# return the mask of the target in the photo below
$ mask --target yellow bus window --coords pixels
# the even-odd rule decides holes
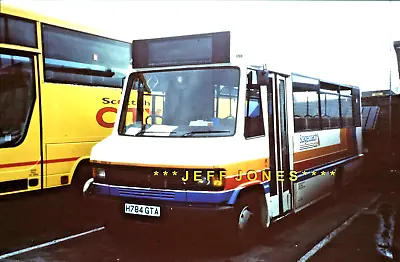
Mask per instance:
[[[0,43],[12,44],[36,48],[37,47],[36,26],[35,22],[31,22],[26,20],[22,20],[11,16],[2,15],[1,13],[0,18]]]
[[[43,24],[42,26],[43,34],[44,63],[45,69],[45,81],[49,82],[97,86],[114,87],[121,88],[129,65],[130,57],[130,43],[128,43],[92,35],[85,33]]]
[[[0,147],[8,147],[15,146],[22,142],[22,139],[27,131],[28,127],[28,123],[35,98],[34,80],[33,73],[33,63],[32,58],[2,54],[0,52],[0,138]]]

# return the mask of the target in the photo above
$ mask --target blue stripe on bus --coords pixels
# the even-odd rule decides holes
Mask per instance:
[[[300,173],[302,175],[298,175],[298,177],[296,181],[294,181],[294,183],[298,183],[304,181],[313,177],[316,177],[314,176],[313,176],[311,172],[309,172],[305,175]]]
[[[229,205],[234,205],[240,192],[243,188],[238,188],[234,190],[234,192],[228,202]],[[269,181],[266,181],[262,183],[264,190],[264,194],[266,194],[270,192],[270,188]]]
[[[354,156],[352,157],[340,160],[336,162],[325,165],[321,167],[316,168],[312,171],[307,171],[307,173],[305,176],[302,172],[297,174],[297,180],[292,182],[297,183],[298,183],[314,177],[320,176],[322,171],[324,171],[326,172],[325,176],[331,176],[330,172],[335,169],[344,164],[355,159],[357,159],[360,157],[358,156]],[[313,171],[317,174],[313,175],[312,174]]]
[[[187,192],[187,200],[188,202],[197,203],[226,203],[231,197],[234,192],[233,190],[229,191],[223,191],[220,193],[215,193],[201,192]]]
[[[122,197],[144,199],[160,200],[167,201],[180,202],[203,203],[223,203],[234,204],[240,191],[243,188],[238,188],[234,190],[217,192],[208,192],[204,191],[200,192],[188,191],[172,191],[153,189],[142,189],[123,187],[100,185],[94,185],[96,194],[103,195],[109,195],[111,196]],[[269,193],[269,182],[265,182],[263,185],[265,193]]]
[[[316,174],[317,175],[312,175],[312,171],[310,171],[305,175],[301,173],[297,175],[298,177],[296,181],[292,181],[295,183],[298,183],[309,179],[312,178],[316,177],[321,176],[321,172],[324,169],[321,169],[321,171],[316,171],[315,170]],[[329,172],[332,170],[328,170],[328,172],[327,170],[325,176],[331,176],[331,174]],[[334,177],[333,175],[332,177]]]

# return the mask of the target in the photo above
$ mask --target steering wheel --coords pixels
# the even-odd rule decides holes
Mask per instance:
[[[224,120],[235,119],[235,117],[231,115],[225,118],[224,119]]]
[[[150,117],[161,118],[163,121],[163,117],[161,115],[151,114],[147,116],[145,120],[145,123],[147,126],[147,122]]]

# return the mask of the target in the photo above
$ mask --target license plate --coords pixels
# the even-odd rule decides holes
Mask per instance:
[[[160,212],[161,210],[159,206],[151,206],[145,205],[131,204],[125,203],[125,213],[128,214],[140,215],[143,216],[160,217]]]

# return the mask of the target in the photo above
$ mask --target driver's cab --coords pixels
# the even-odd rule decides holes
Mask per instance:
[[[141,70],[134,71],[128,76],[118,133],[123,135],[146,136],[160,136],[230,136],[235,135],[240,79],[240,71],[238,67],[232,66],[205,66],[183,67],[165,70]],[[133,117],[130,113],[129,104],[134,104],[137,108],[133,112]]]
[[[243,128],[242,121],[236,121],[244,118],[245,129],[244,134],[245,138],[265,135],[261,101],[260,85],[267,85],[268,73],[264,68],[253,69],[224,64],[226,65],[212,65],[177,67],[173,69],[134,70],[129,75],[125,91],[118,131],[120,135],[136,136],[179,137],[191,136],[212,137],[219,137],[234,136],[239,128]],[[130,103],[137,107],[131,116],[129,108]],[[247,97],[240,102],[239,97],[242,95]],[[240,108],[241,114],[237,114]],[[244,133],[240,132],[242,138]]]

